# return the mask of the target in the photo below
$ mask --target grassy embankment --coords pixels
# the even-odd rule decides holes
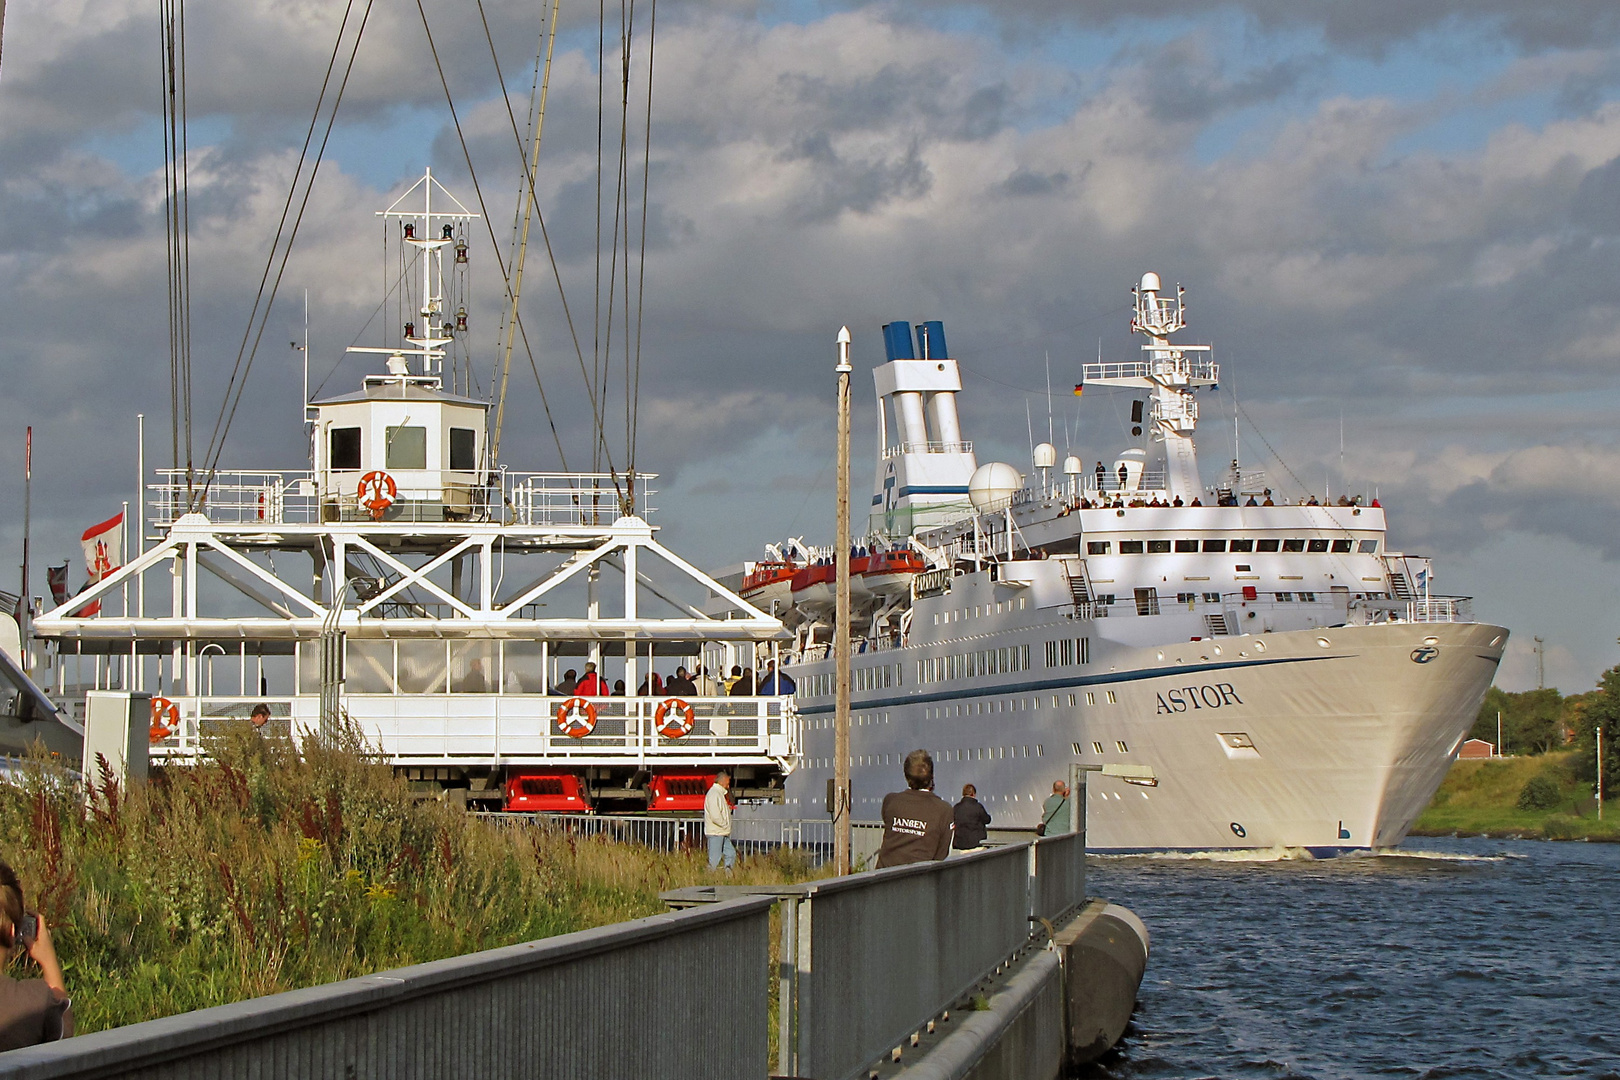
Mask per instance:
[[[477,819],[435,802],[417,802],[387,767],[368,761],[353,745],[306,747],[305,754],[249,736],[220,748],[215,761],[124,792],[99,784],[92,809],[46,762],[31,762],[17,785],[0,785],[0,853],[21,875],[29,904],[40,909],[53,929],[82,1033],[657,913],[660,890],[714,880],[702,852],[658,852]],[[745,861],[729,882],[779,882],[815,876],[792,858]]]
[[[1479,835],[1563,840],[1582,839],[1620,841],[1620,804],[1608,801],[1602,821],[1597,820],[1593,786],[1575,779],[1570,770],[1572,751],[1541,755],[1488,760],[1460,760],[1454,763],[1437,794],[1410,832],[1415,835]],[[1526,785],[1538,777],[1544,778],[1541,810],[1520,807]]]

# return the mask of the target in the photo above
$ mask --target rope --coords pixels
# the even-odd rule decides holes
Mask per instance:
[[[633,404],[628,439],[630,485],[632,505],[634,501],[634,487],[637,475],[636,458],[639,429],[639,385],[640,377],[649,190],[650,184],[650,144],[652,120],[653,86],[653,66],[655,54],[657,0],[652,0],[649,27],[647,104],[646,102],[643,178],[637,289],[634,372],[629,394]]]

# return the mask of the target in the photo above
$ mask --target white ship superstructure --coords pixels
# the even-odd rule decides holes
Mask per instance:
[[[909,545],[930,560],[900,605],[864,606],[853,669],[852,768],[855,817],[875,818],[908,750],[932,750],[940,794],[951,797],[970,781],[1000,826],[1034,827],[1051,786],[1075,761],[1103,767],[1087,789],[1090,846],[1106,851],[1288,847],[1322,853],[1395,845],[1431,797],[1474,718],[1506,645],[1506,629],[1472,622],[1468,598],[1434,594],[1429,560],[1387,549],[1384,512],[1376,500],[1307,498],[1279,506],[1261,477],[1236,468],[1217,485],[1203,485],[1195,458],[1196,390],[1215,385],[1220,374],[1208,348],[1170,342],[1185,323],[1180,291],[1166,297],[1155,274],[1137,287],[1133,328],[1148,339],[1138,360],[1084,365],[1084,383],[1141,389],[1132,414],[1138,445],[1093,466],[1036,445],[1030,480],[1006,463],[978,464],[956,425],[957,376],[937,324],[924,324],[922,350],[907,349],[905,323],[884,327],[888,358],[876,377],[884,433],[868,545]],[[824,812],[834,736],[829,616],[816,612],[800,620],[795,667],[804,756],[778,812],[798,818]]]
[[[303,470],[225,471],[205,475],[165,469],[150,488],[141,549],[127,564],[35,622],[63,694],[67,667],[93,670],[92,686],[153,695],[152,759],[180,765],[207,751],[209,735],[244,728],[255,705],[270,708],[272,729],[298,737],[345,716],[401,771],[425,789],[487,806],[529,810],[694,810],[716,769],[732,769],[740,796],[780,799],[784,776],[798,756],[797,725],[786,697],[655,692],[651,677],[768,654],[785,634],[781,622],[730,592],[658,542],[646,517],[649,475],[517,472],[489,459],[489,404],[445,388],[445,352],[467,331],[465,311],[446,294],[447,267],[466,261],[468,212],[428,174],[384,213],[413,266],[416,307],[393,345],[352,350],[384,357],[385,372],[366,376],[359,391],[307,404],[311,466]],[[589,663],[617,692],[562,687],[566,672],[583,675]],[[723,597],[715,613],[697,610],[705,594]]]

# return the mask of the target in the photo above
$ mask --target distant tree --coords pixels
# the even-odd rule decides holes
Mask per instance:
[[[1557,689],[1549,688],[1512,693],[1493,686],[1488,689],[1470,736],[1496,744],[1498,737],[1498,715],[1500,711],[1503,747],[1498,745],[1498,753],[1537,754],[1563,748],[1565,744],[1565,700]]]
[[[1576,753],[1573,765],[1576,778],[1595,784],[1597,771],[1596,758],[1596,733],[1601,728],[1603,736],[1605,793],[1606,800],[1615,798],[1620,792],[1620,665],[1606,671],[1600,679],[1597,690],[1584,696],[1578,715],[1574,747]]]

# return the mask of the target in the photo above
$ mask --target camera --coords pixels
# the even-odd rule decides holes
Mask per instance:
[[[31,948],[37,939],[38,933],[38,915],[32,912],[25,912],[15,934],[17,943],[25,949]]]

